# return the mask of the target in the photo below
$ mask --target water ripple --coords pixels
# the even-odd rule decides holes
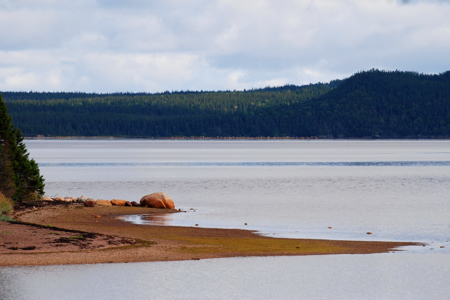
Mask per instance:
[[[306,166],[341,167],[417,167],[440,166],[450,166],[450,161],[374,161],[370,162],[156,162],[154,163],[150,162],[146,163],[140,162],[76,162],[69,163],[67,162],[61,163],[39,163],[40,167],[148,167],[228,167],[279,167],[302,166]]]

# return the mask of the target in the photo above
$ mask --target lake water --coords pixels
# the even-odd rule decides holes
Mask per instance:
[[[105,199],[120,198],[135,202],[148,193],[163,191],[170,194],[177,207],[187,212],[149,219],[144,216],[130,216],[129,221],[140,223],[153,222],[170,225],[252,229],[274,237],[402,241],[426,242],[426,247],[409,247],[402,252],[371,255],[343,255],[296,257],[239,258],[194,261],[68,266],[0,268],[0,299],[211,299],[447,299],[450,291],[450,141],[178,141],[126,140],[27,140],[26,144],[31,155],[39,164],[46,181],[46,193],[51,196],[85,196]]]

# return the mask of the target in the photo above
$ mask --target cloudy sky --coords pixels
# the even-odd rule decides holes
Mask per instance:
[[[156,92],[182,90],[238,90],[288,84],[307,84],[348,77],[359,71],[374,68],[389,70],[406,70],[424,73],[441,73],[450,69],[450,0],[157,0],[0,0],[0,91],[73,91],[96,92]]]

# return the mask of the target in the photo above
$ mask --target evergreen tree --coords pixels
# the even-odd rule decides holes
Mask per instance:
[[[12,120],[8,113],[7,107],[0,94],[0,190],[5,196],[10,197],[17,202],[21,202],[35,199],[44,195],[44,180],[39,171],[38,165],[32,158],[30,161],[20,130],[12,126]]]

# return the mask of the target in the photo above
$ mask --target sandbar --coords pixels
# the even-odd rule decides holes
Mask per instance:
[[[353,241],[273,238],[260,235],[250,230],[191,227],[142,225],[137,225],[121,220],[119,216],[145,214],[177,213],[177,210],[165,210],[142,207],[125,207],[109,206],[85,207],[81,205],[68,205],[66,206],[50,206],[17,212],[15,216],[19,223],[0,222],[0,266],[24,266],[139,262],[193,260],[234,257],[307,255],[356,254],[381,253],[395,251],[401,246],[423,245],[418,243],[406,242]]]

